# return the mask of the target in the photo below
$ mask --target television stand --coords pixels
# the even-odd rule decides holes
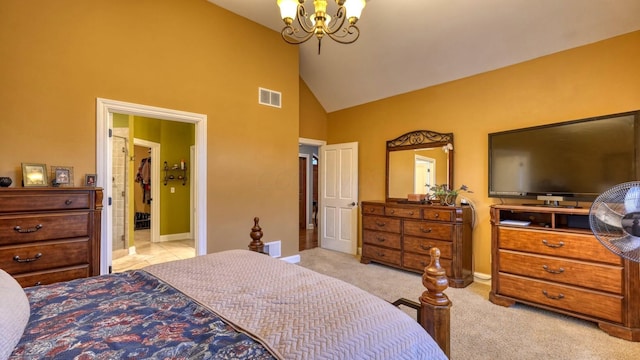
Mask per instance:
[[[520,303],[597,323],[600,329],[612,336],[636,342],[640,341],[640,287],[637,282],[640,275],[640,264],[624,260],[607,250],[595,237],[588,226],[589,208],[580,209],[543,206],[491,205],[492,247],[492,287],[489,298],[492,303],[503,306],[509,306]],[[528,226],[511,225],[522,221],[531,222]]]

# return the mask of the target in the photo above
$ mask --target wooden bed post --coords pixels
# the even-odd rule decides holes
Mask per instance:
[[[263,233],[261,228],[259,225],[259,218],[255,216],[254,221],[254,226],[252,227],[250,235],[253,240],[251,242],[248,246],[251,251],[262,253],[264,252],[264,244],[261,240]]]
[[[440,250],[434,247],[430,250],[431,262],[425,269],[422,279],[423,285],[426,289],[420,298],[420,304],[421,308],[419,322],[437,343],[447,356],[450,357],[450,308],[452,305],[448,297],[443,292],[448,286],[448,281],[445,270],[440,266]]]

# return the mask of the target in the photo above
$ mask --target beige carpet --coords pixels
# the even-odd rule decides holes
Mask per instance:
[[[491,287],[478,283],[474,283],[463,289],[448,288],[446,292],[453,303],[451,315],[451,359],[491,360],[502,359],[569,359],[573,360],[592,359],[640,359],[640,344],[619,339],[608,335],[602,331],[593,323],[518,304],[508,308],[492,304],[487,298]],[[388,301],[393,301],[402,297],[417,301],[424,288],[422,287],[420,275],[376,264],[362,265],[357,257],[318,248],[302,251],[300,265],[351,283]],[[404,310],[415,318],[415,311],[410,308]]]

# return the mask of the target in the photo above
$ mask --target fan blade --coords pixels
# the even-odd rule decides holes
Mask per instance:
[[[624,215],[612,208],[606,203],[599,203],[597,207],[593,209],[595,218],[602,223],[613,228],[622,229],[622,219]],[[618,205],[614,203],[613,205]]]
[[[640,187],[635,186],[630,188],[625,195],[624,200],[625,209],[627,213],[640,212]]]
[[[610,244],[614,246],[622,252],[624,253],[632,251],[640,248],[640,237],[629,235],[623,236],[625,237],[610,240]]]

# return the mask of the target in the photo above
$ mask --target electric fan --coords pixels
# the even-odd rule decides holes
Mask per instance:
[[[619,184],[607,190],[597,197],[590,208],[589,219],[590,227],[597,239],[610,251],[622,257],[635,262],[640,262],[640,181],[633,181]]]

